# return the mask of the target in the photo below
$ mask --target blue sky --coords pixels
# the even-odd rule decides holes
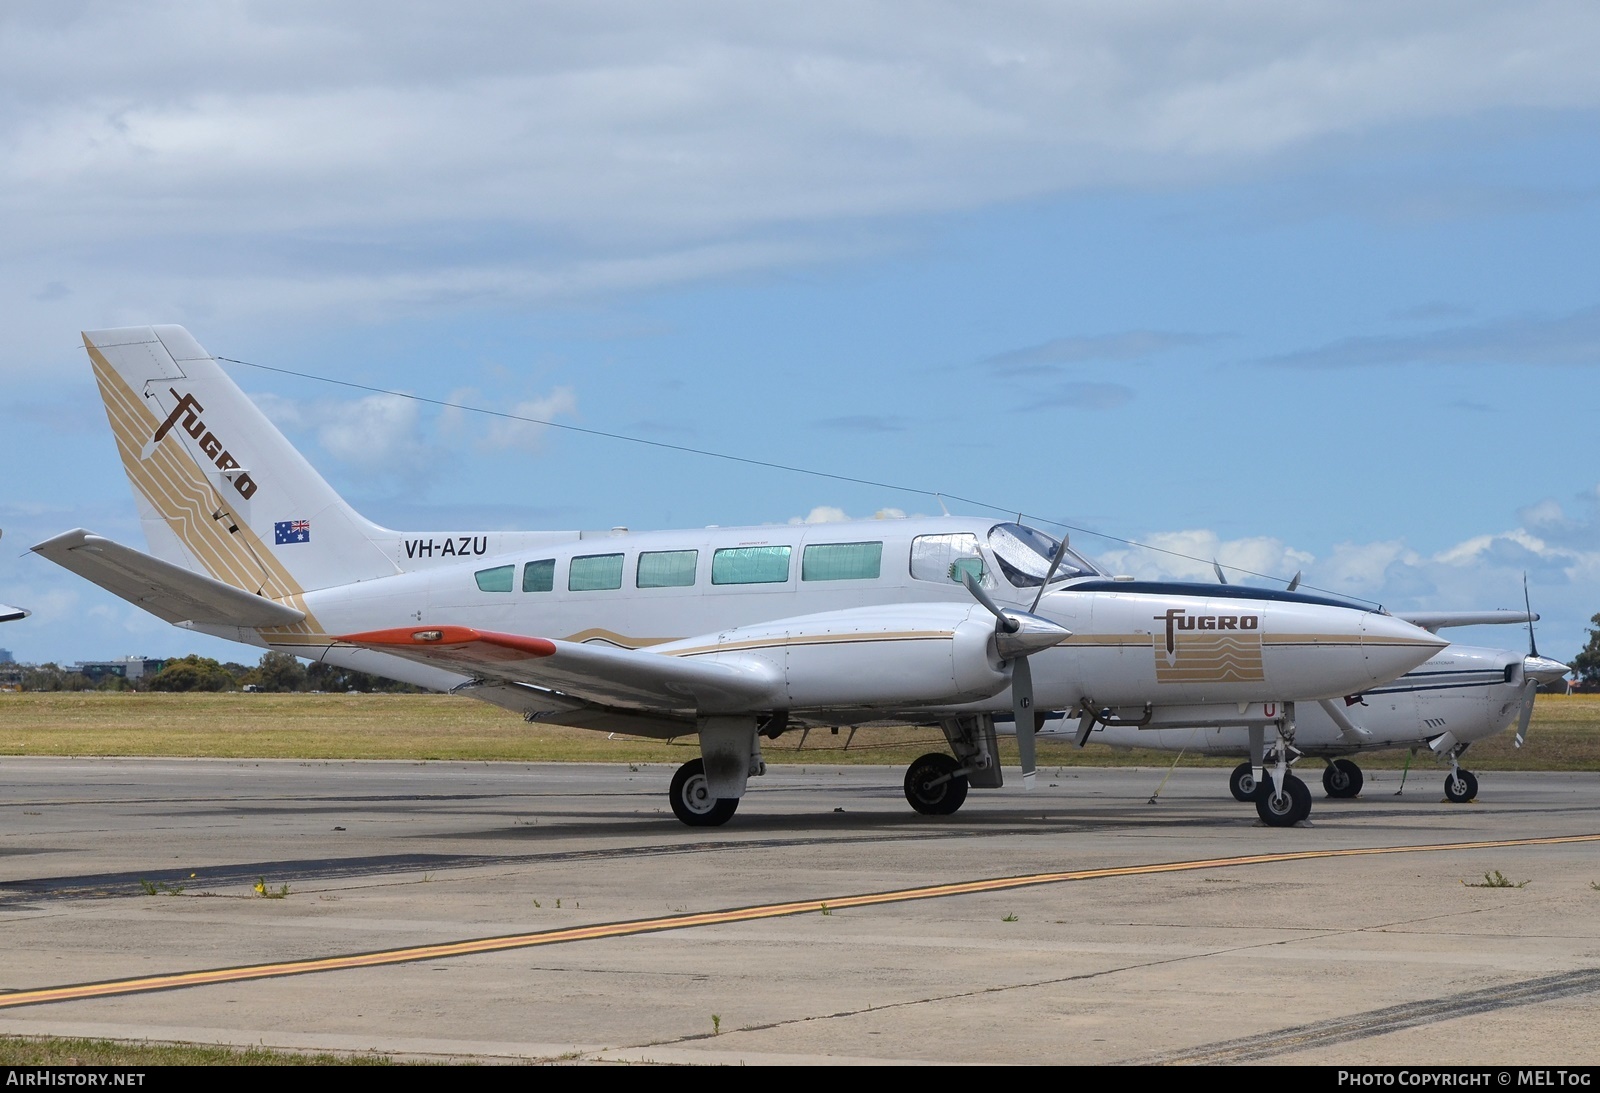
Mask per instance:
[[[1121,572],[1204,577],[1212,559],[1405,609],[1518,606],[1526,571],[1545,653],[1570,659],[1600,606],[1600,65],[1600,9],[1586,3],[1233,4],[543,4],[143,5],[17,3],[0,8],[0,288],[10,334],[0,357],[11,405],[0,506],[0,598],[36,611],[0,634],[19,660],[68,660],[193,651],[253,661],[251,650],[175,631],[24,551],[76,525],[143,545],[76,332],[122,324],[181,322],[214,354],[423,396],[967,498],[1073,526],[1075,545]],[[229,368],[339,489],[375,521],[420,530],[702,526],[939,511],[934,498],[507,423],[240,366]],[[1522,634],[1482,629],[1459,639],[1516,647]],[[1204,559],[1138,550],[1089,529]]]

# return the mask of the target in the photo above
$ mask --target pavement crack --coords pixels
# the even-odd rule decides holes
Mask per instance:
[[[1252,1061],[1313,1048],[1325,1047],[1455,1018],[1600,991],[1600,968],[1590,968],[1382,1008],[1306,1025],[1125,1061],[1131,1065],[1217,1065]]]

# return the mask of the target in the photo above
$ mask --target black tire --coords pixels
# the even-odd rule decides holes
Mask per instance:
[[[1255,781],[1253,766],[1248,761],[1234,768],[1229,777],[1230,792],[1237,801],[1246,802],[1257,800],[1261,793],[1263,787]]]
[[[1364,781],[1364,776],[1358,765],[1347,759],[1335,759],[1323,771],[1323,783],[1326,794],[1331,798],[1346,799],[1355,798],[1361,791]]]
[[[1478,782],[1474,774],[1466,770],[1459,770],[1458,775],[1447,776],[1445,783],[1445,794],[1449,801],[1456,803],[1466,803],[1475,799],[1478,791]]]
[[[673,811],[680,821],[691,827],[714,827],[726,823],[736,812],[739,802],[738,798],[712,799],[709,794],[709,784],[704,773],[703,759],[697,758],[683,764],[674,775],[669,792],[669,799]]]
[[[951,774],[960,767],[952,756],[941,753],[928,753],[909,764],[904,781],[905,796],[915,811],[925,815],[950,815],[959,810],[966,798],[969,786],[967,778],[963,775],[956,775],[938,785],[930,787],[926,783]]]
[[[1310,791],[1300,779],[1290,774],[1285,777],[1286,792],[1281,794],[1267,791],[1256,800],[1258,815],[1268,826],[1289,827],[1309,817],[1312,803]],[[1271,784],[1270,774],[1266,783]]]

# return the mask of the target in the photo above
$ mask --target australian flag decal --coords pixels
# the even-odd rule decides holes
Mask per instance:
[[[308,520],[293,520],[274,523],[275,546],[296,543],[306,543],[310,541],[310,525]]]

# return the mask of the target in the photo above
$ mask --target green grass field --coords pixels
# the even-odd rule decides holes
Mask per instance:
[[[275,1051],[261,1048],[200,1045],[133,1043],[75,1038],[0,1036],[0,1066],[97,1067],[133,1068],[164,1066],[291,1066],[388,1065],[392,1062],[387,1056],[352,1054],[306,1054]]]
[[[680,762],[698,752],[694,737],[664,742],[526,722],[503,710],[473,700],[436,695],[183,694],[95,693],[0,693],[0,755],[407,759],[621,762]],[[1480,770],[1600,770],[1600,696],[1539,696],[1526,748],[1514,749],[1510,731],[1472,746],[1471,767]],[[903,763],[928,750],[943,750],[944,740],[936,729],[872,728],[856,732],[790,732],[762,747],[769,762]],[[1052,743],[1040,746],[1040,764],[1055,766],[1167,765],[1174,756],[1154,751],[1117,751]],[[1374,753],[1360,761],[1376,770],[1403,765],[1405,752]],[[1185,763],[1231,766],[1235,760],[1190,758]]]

